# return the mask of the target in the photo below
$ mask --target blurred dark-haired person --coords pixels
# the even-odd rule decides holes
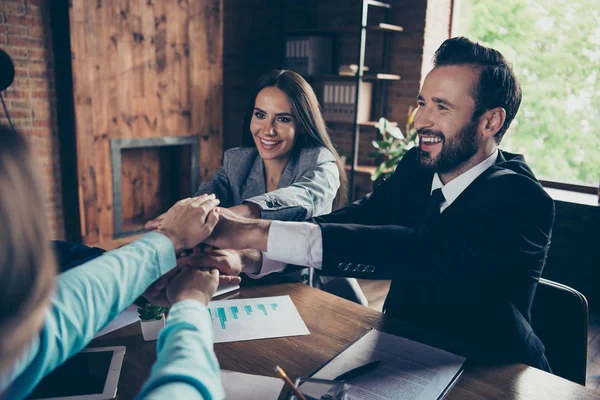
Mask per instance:
[[[258,79],[248,105],[243,125],[243,146],[225,151],[223,165],[210,178],[199,186],[196,195],[212,193],[221,201],[220,205],[242,216],[272,220],[300,221],[328,213],[344,204],[347,190],[345,169],[331,141],[315,92],[310,85],[297,73],[287,70],[274,70]],[[351,278],[331,278],[305,268],[289,267],[279,281],[299,281],[364,305],[368,303],[357,281]],[[253,257],[253,253],[220,249],[209,252],[195,252],[187,261],[194,265],[217,265],[223,262],[240,262]],[[157,225],[151,221],[146,227],[151,228]]]
[[[43,199],[31,153],[24,137],[6,126],[0,125],[0,253],[0,399],[24,399],[31,393],[41,379],[87,345],[96,333],[133,302],[151,284],[176,266],[176,252],[195,247],[210,234],[218,219],[215,207],[219,201],[208,195],[180,201],[165,214],[161,228],[121,248],[104,254],[57,276],[57,269],[47,230]],[[213,332],[207,305],[219,283],[239,282],[239,277],[220,277],[217,270],[203,271],[187,267],[178,271],[165,290],[165,302],[172,306],[165,328],[159,336],[156,363],[138,398],[147,399],[224,399],[224,392],[221,384],[218,362],[212,348]],[[194,224],[183,223],[194,219]]]
[[[500,150],[499,145],[521,103],[521,87],[510,65],[499,52],[459,36],[445,41],[434,55],[434,67],[425,79],[418,97],[418,108],[414,123],[419,135],[419,146],[409,151],[398,164],[393,175],[361,201],[308,222],[255,221],[220,210],[220,221],[208,242],[217,246],[265,251],[261,261],[242,264],[242,270],[263,274],[276,270],[274,261],[312,267],[327,275],[348,276],[366,279],[393,279],[384,307],[386,313],[431,331],[435,331],[464,344],[464,354],[486,361],[519,361],[549,371],[544,347],[530,326],[532,301],[547,256],[554,217],[554,203],[541,186],[521,155]],[[223,271],[236,274],[239,265],[228,265]],[[307,246],[294,246],[289,243],[303,243]]]

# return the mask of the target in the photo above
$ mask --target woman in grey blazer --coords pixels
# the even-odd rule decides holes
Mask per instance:
[[[300,221],[317,216],[330,213],[340,185],[340,176],[336,162],[336,156],[325,147],[302,148],[294,151],[282,172],[275,190],[267,191],[266,179],[269,164],[265,163],[256,147],[241,147],[227,150],[224,155],[223,165],[206,181],[199,186],[195,196],[214,193],[220,201],[220,207],[232,208],[237,212],[246,216],[273,220]]]
[[[344,205],[346,192],[346,175],[340,159],[331,141],[315,94],[310,85],[297,73],[284,70],[276,70],[261,77],[249,104],[243,128],[243,147],[231,149],[225,152],[223,164],[209,179],[200,185],[196,194],[214,193],[221,202],[220,206],[229,208],[239,214],[249,217],[279,220],[303,220],[330,213],[333,207]],[[297,269],[285,276],[366,305],[366,299],[355,279],[313,276],[312,269]]]

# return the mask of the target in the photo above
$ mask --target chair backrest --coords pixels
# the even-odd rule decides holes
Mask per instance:
[[[588,304],[586,298],[578,291],[568,286],[544,279],[540,279],[532,306],[532,326],[536,334],[542,341],[546,349],[546,355],[554,374],[575,382],[584,385],[586,380],[588,321]]]

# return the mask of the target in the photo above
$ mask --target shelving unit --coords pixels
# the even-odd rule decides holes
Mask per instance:
[[[376,74],[363,74],[362,80],[368,80],[372,81],[377,80],[383,80],[396,81],[401,79],[400,75],[384,73],[378,73]],[[346,80],[353,80],[357,78],[356,76],[344,75],[329,74],[327,75],[318,75],[312,76],[315,78],[326,79],[335,80],[333,79]]]
[[[344,33],[359,32],[362,28],[344,27],[340,27],[338,28],[322,28],[291,30],[287,32],[291,35],[304,35],[336,33]],[[402,32],[404,31],[403,27],[391,24],[385,23],[381,23],[374,25],[366,26],[366,29],[372,31],[381,31]]]
[[[378,121],[361,121],[363,122],[358,122],[359,126],[369,127],[376,128],[378,127]],[[332,122],[328,122],[328,124],[335,125],[346,125],[349,123],[343,122],[334,121]],[[398,126],[398,123],[394,122],[390,122],[389,125],[394,127]]]
[[[343,80],[356,82],[356,89],[354,95],[354,122],[347,122],[327,121],[328,125],[352,127],[352,139],[351,162],[346,168],[349,172],[349,200],[354,201],[356,178],[356,173],[371,173],[377,168],[373,166],[367,166],[358,164],[360,130],[377,128],[377,121],[358,121],[359,115],[359,107],[363,93],[361,81],[369,81],[377,86],[377,98],[378,110],[374,110],[378,117],[384,115],[385,107],[386,87],[388,83],[400,80],[402,76],[387,72],[389,34],[400,33],[404,31],[403,27],[390,23],[391,13],[391,4],[374,0],[362,0],[361,18],[359,26],[353,27],[314,28],[290,30],[287,32],[288,36],[314,36],[324,35],[328,36],[343,34],[355,34],[359,35],[358,57],[357,61],[358,69],[356,75],[339,75],[331,74],[307,76],[309,80]],[[379,70],[374,73],[365,72],[365,60],[367,32],[380,32],[383,36],[382,41],[381,64]],[[368,24],[369,11],[371,7],[384,9],[382,22]]]
[[[385,21],[376,25],[377,29],[383,31],[383,46],[381,67],[386,70],[388,63],[388,51],[389,33],[394,32],[402,32],[404,28],[390,24],[391,4],[374,0],[362,0],[362,6],[359,49],[357,80],[357,86],[355,104],[355,115],[357,115],[361,92],[359,83],[362,80],[368,79],[369,75],[364,74],[364,66],[366,46],[367,33],[370,29],[368,25],[368,15],[370,7],[380,7],[385,9]],[[349,191],[349,196],[350,202],[354,200],[356,174],[359,170],[358,160],[360,129],[361,124],[355,119],[354,125],[353,136],[352,162],[350,168]],[[399,80],[401,76],[393,74],[384,73],[374,74],[375,80],[379,80],[381,86],[379,92],[380,96],[379,103],[380,110],[379,115],[384,115],[385,98],[386,90],[386,81],[391,80]]]

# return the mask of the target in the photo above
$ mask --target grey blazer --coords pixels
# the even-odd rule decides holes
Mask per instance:
[[[266,219],[289,221],[299,221],[331,213],[333,202],[340,185],[339,174],[333,153],[323,147],[312,148],[303,148],[293,154],[283,172],[276,190],[267,193],[264,164],[256,148],[233,148],[225,152],[223,164],[208,180],[200,184],[195,196],[207,193],[213,193],[219,198],[221,207],[231,207],[247,202],[256,203],[261,209],[261,218]],[[302,282],[364,305],[369,305],[356,279],[319,276],[319,272],[311,269],[290,267],[285,271],[293,271],[286,274],[286,278]]]
[[[339,174],[333,154],[324,147],[302,148],[291,157],[281,176],[277,190],[267,193],[264,164],[256,148],[233,148],[225,152],[223,164],[210,178],[199,186],[196,196],[206,193],[214,193],[221,202],[220,207],[230,207],[249,202],[257,204],[262,210],[261,217],[265,219],[293,221],[303,220],[330,213],[332,209],[332,204],[340,185]]]

